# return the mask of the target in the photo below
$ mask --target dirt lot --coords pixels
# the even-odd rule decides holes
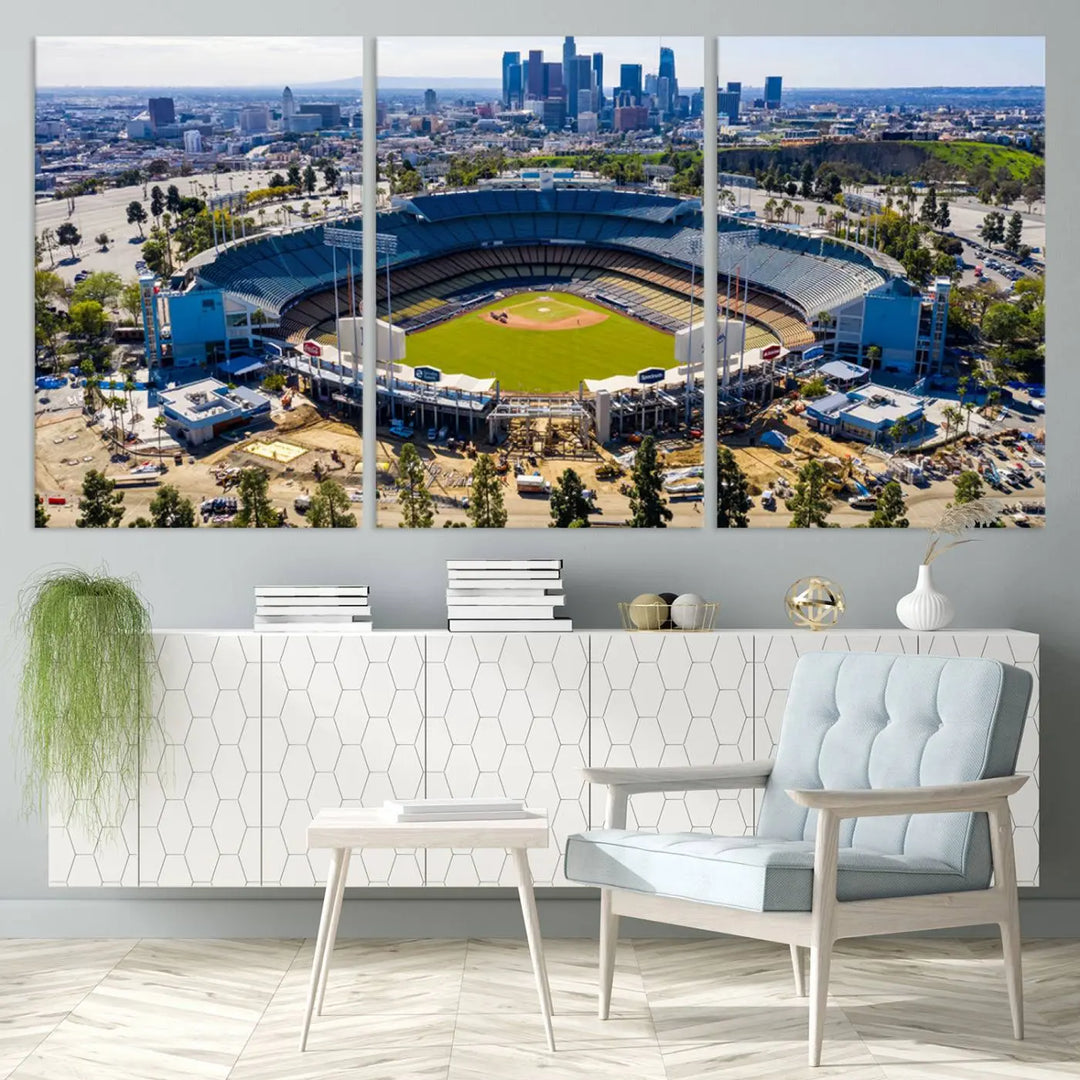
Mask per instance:
[[[276,411],[273,422],[230,434],[225,443],[217,439],[207,451],[186,452],[179,467],[170,458],[162,482],[171,484],[198,506],[205,499],[229,493],[226,471],[261,464],[270,474],[270,493],[275,505],[287,509],[287,521],[303,526],[304,518],[293,510],[293,501],[298,495],[312,492],[316,484],[316,464],[349,489],[361,488],[361,442],[355,426],[338,420],[321,418],[312,406],[303,405],[293,411]],[[50,527],[75,526],[83,476],[88,469],[98,469],[113,478],[127,475],[141,460],[135,457],[121,463],[111,461],[112,451],[97,427],[88,427],[85,418],[78,411],[38,427],[34,487],[40,495],[66,497],[66,506],[49,506]],[[253,441],[283,440],[305,450],[286,466],[245,450]],[[125,514],[120,527],[147,513],[157,485],[149,484],[124,490]],[[336,449],[341,464],[330,457]]]

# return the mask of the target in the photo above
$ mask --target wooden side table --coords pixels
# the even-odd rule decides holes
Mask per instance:
[[[313,1012],[321,1015],[328,975],[338,927],[352,849],[362,848],[506,848],[514,860],[527,940],[549,1049],[555,1051],[551,1017],[553,1011],[527,849],[549,846],[550,837],[547,813],[535,810],[528,819],[414,822],[390,822],[376,809],[342,808],[319,811],[307,830],[308,849],[330,849],[331,857],[315,950],[299,1049],[305,1050]]]

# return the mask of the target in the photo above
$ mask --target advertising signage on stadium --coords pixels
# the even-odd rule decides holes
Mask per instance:
[[[818,345],[804,350],[802,354],[803,359],[808,361],[818,359],[824,356],[825,352],[824,347]]]
[[[655,367],[640,370],[637,374],[637,380],[640,385],[649,385],[661,382],[666,377],[666,372],[664,368]]]
[[[781,347],[779,344],[775,344],[762,349],[762,358],[766,360],[770,360],[777,359],[780,355],[781,351]]]
[[[414,368],[414,376],[419,381],[427,383],[437,383],[441,381],[442,375],[441,370],[428,366],[421,366]]]
[[[322,351],[320,345],[313,341],[308,340],[303,342],[303,351],[308,355],[314,357],[321,357]]]

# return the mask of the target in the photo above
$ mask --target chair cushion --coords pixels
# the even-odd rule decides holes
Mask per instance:
[[[594,830],[570,836],[566,847],[565,876],[573,881],[756,911],[810,911],[812,907],[813,841],[781,841],[750,837],[725,837],[694,833],[655,834],[621,830]],[[950,864],[924,856],[897,855],[850,847],[840,849],[837,894],[841,901],[938,893],[986,887],[984,882],[968,878]]]

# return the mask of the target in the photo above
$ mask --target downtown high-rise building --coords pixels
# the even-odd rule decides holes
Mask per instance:
[[[148,102],[148,111],[151,127],[156,132],[158,128],[169,125],[174,124],[176,119],[174,100],[170,97],[161,97],[157,98],[150,98]]]
[[[741,82],[727,82],[725,91],[718,91],[718,114],[721,122],[725,121],[731,125],[738,124],[741,102]]]
[[[659,52],[658,80],[668,79],[668,91],[670,99],[666,105],[662,105],[665,110],[670,109],[671,104],[678,95],[678,86],[677,82],[674,49],[661,46]]]
[[[635,105],[640,104],[642,96],[642,64],[627,64],[620,64],[620,77],[618,91],[627,94],[631,99],[630,104]]]
[[[521,53],[516,51],[504,51],[502,58],[502,104],[508,108],[520,105],[521,83]]]
[[[782,91],[782,76],[767,76],[765,80],[764,95],[764,104],[766,109],[779,109],[781,105]]]
[[[526,75],[526,98],[541,99],[545,96],[545,65],[542,50],[530,50],[528,55]]]
[[[604,106],[603,83],[603,74],[604,60],[602,52],[596,52],[592,54],[592,71],[596,89],[596,111],[601,110]]]
[[[581,111],[594,112],[593,95],[593,78],[591,57],[587,55],[574,56],[571,66],[573,77],[567,95],[568,103],[572,100],[572,109],[568,104],[568,115],[575,119]]]

